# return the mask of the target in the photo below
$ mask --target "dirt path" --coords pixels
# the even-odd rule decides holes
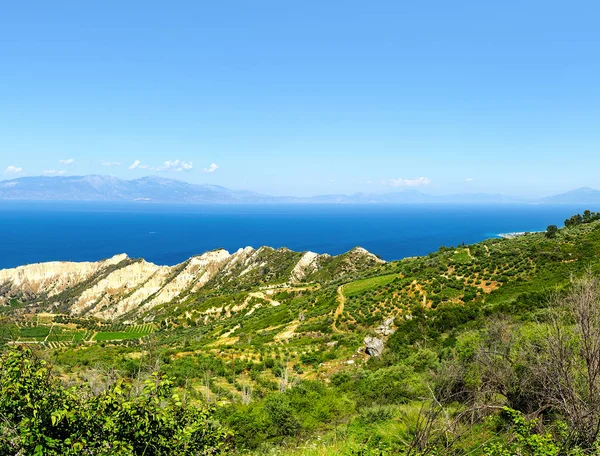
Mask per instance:
[[[260,287],[260,290],[265,291],[275,291],[282,292],[289,291],[287,292],[300,291],[313,291],[321,289],[321,283],[308,283],[303,285],[293,285],[291,284],[283,286],[279,285],[274,286],[272,285],[268,286]]]
[[[301,323],[296,321],[294,322],[293,322],[285,328],[285,330],[275,336],[274,335],[274,340],[278,342],[281,342],[286,341],[294,336],[295,331]]]
[[[342,332],[337,328],[337,320],[339,316],[343,313],[346,300],[346,298],[343,293],[343,285],[340,285],[337,290],[337,296],[338,306],[335,311],[333,319],[332,328],[334,332],[338,333]]]
[[[270,298],[264,293],[259,291],[260,292],[251,292],[247,295],[250,297],[258,298],[264,300],[268,302],[273,306],[275,307],[280,305],[280,303]]]
[[[51,326],[51,327],[47,335],[42,343],[43,344],[47,343],[48,339],[52,333],[53,328],[54,326],[54,322]]]
[[[418,280],[413,280],[412,284],[422,297],[423,299],[422,306],[425,307],[427,306],[427,293],[423,288],[417,281]]]

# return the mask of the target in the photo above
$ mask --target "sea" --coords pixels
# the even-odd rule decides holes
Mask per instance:
[[[469,205],[254,205],[217,205],[63,202],[24,202],[2,201],[0,205],[0,269],[47,261],[96,261],[121,253],[162,265],[173,265],[209,250],[223,248],[231,252],[247,246],[286,247],[296,251],[311,251],[336,255],[359,245],[386,260],[397,260],[406,257],[424,255],[445,246],[475,243],[504,233],[541,231],[551,224],[562,226],[565,218],[589,208],[578,205],[513,204]]]

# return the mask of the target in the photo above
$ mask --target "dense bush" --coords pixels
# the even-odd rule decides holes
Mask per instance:
[[[395,411],[393,407],[384,405],[377,405],[363,408],[360,412],[360,418],[363,423],[368,424],[384,421],[388,420],[394,417]]]
[[[20,348],[8,351],[0,357],[0,454],[55,455],[114,455],[121,456],[146,455],[183,455],[220,454],[225,450],[226,434],[212,418],[212,410],[207,408],[197,408],[184,405],[172,389],[170,381],[163,376],[155,373],[142,384],[138,393],[130,383],[120,380],[100,394],[95,395],[85,386],[66,388],[53,374],[46,362],[38,358],[28,349]]]

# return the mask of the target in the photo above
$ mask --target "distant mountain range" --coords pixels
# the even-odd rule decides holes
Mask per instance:
[[[110,176],[92,175],[67,177],[60,176],[54,177],[26,177],[0,182],[0,200],[99,201],[133,201],[206,203],[267,202],[270,197],[249,192],[231,190],[223,187],[210,185],[196,185],[176,180],[157,177],[145,177],[133,180],[124,180]]]
[[[349,195],[336,194],[307,197],[277,197],[246,191],[232,190],[221,186],[192,184],[176,180],[157,177],[145,177],[133,180],[125,180],[109,176],[89,175],[87,176],[25,177],[0,182],[0,200],[61,201],[100,201],[184,203],[311,203],[368,204],[372,203],[389,204],[427,203],[510,203],[587,204],[600,204],[600,191],[589,188],[582,188],[558,195],[537,199],[526,199],[497,194],[471,194],[431,195],[415,190],[409,190],[382,194],[370,193],[357,193]]]
[[[543,198],[539,201],[546,203],[565,204],[579,203],[584,204],[596,204],[600,203],[600,191],[590,188],[584,187],[561,194]]]

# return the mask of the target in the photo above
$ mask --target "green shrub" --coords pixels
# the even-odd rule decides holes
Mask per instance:
[[[294,412],[290,404],[289,400],[285,395],[275,394],[267,397],[265,404],[265,409],[270,420],[273,431],[276,436],[293,436],[299,429],[300,425],[294,415]]]
[[[368,407],[363,408],[360,412],[360,418],[363,423],[368,424],[389,420],[393,418],[395,414],[395,409],[388,405],[378,405],[374,406]]]
[[[110,388],[98,395],[92,394],[85,386],[66,388],[53,375],[46,362],[34,356],[29,349],[17,348],[4,353],[0,359],[0,433],[0,454],[23,454],[39,456],[77,455],[84,454],[99,455],[130,456],[146,454],[161,455],[177,454],[182,455],[221,454],[225,449],[226,434],[212,418],[213,409],[184,406],[178,396],[173,393],[171,382],[160,374],[155,374],[144,383],[141,393],[135,393],[131,385],[120,380]]]
[[[512,424],[514,434],[514,438],[508,443],[496,442],[486,445],[483,452],[484,456],[511,456],[515,455],[530,456],[557,456],[559,453],[559,448],[554,442],[551,434],[540,434],[533,432],[538,420],[527,420],[520,412],[504,407],[504,413]]]

